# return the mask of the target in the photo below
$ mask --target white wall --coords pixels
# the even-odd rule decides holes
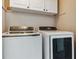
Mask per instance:
[[[9,26],[15,25],[18,26],[18,25],[21,26],[32,26],[36,27],[43,26],[56,26],[56,22],[54,21],[56,21],[54,16],[48,16],[44,15],[32,14],[23,13],[17,12],[12,12],[10,11],[6,13],[6,31],[7,31]]]

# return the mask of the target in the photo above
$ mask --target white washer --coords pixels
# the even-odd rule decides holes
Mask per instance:
[[[3,59],[42,59],[42,38],[41,34],[37,32],[35,33],[18,33],[20,32],[16,33],[11,33],[5,32],[7,33],[3,33],[2,37],[3,51]]]
[[[44,50],[43,54],[44,52],[43,56],[44,54],[44,59],[74,59],[74,37],[72,32],[60,31],[55,30],[57,31],[45,31],[39,30],[40,33],[41,31],[43,38],[43,44],[44,42],[43,46],[44,47],[43,50],[44,48],[43,52]]]

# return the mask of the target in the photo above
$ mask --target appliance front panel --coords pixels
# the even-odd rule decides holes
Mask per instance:
[[[39,36],[32,36],[28,37],[30,36],[26,37],[22,36],[24,37],[4,37],[3,40],[3,59],[42,59],[42,38]]]
[[[51,36],[50,40],[51,44],[50,42],[51,50],[51,54],[50,52],[51,58],[49,59],[74,59],[74,44],[73,35],[54,35],[52,36]]]

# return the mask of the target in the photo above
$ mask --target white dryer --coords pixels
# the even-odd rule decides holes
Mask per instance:
[[[44,28],[40,27],[42,28],[38,31],[41,33],[42,33],[43,39],[43,48],[44,46],[43,50],[44,48],[43,53],[44,59],[74,59],[74,36],[72,32],[62,31],[55,30],[56,28],[55,29],[54,27],[54,31],[52,27],[48,27],[48,30],[45,26]],[[44,31],[44,29],[45,29],[45,30]],[[47,29],[47,30],[46,31],[46,29]]]

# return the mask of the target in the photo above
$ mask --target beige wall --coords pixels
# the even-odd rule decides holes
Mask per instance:
[[[12,12],[10,11],[6,13],[6,23],[5,21],[6,27],[5,25],[6,29],[5,27],[6,31],[7,31],[9,27],[10,26],[14,25],[21,26],[32,26],[36,27],[43,26],[56,26],[56,22],[54,21],[56,21],[54,16],[48,16],[44,15],[32,14],[25,13],[17,12]],[[4,22],[3,23],[4,25]],[[4,26],[3,25],[3,27],[4,27]]]
[[[5,32],[5,12],[2,8],[2,32]]]
[[[57,28],[61,30],[65,30],[74,32],[75,34],[76,30],[76,0],[59,0],[59,15],[57,17]]]

